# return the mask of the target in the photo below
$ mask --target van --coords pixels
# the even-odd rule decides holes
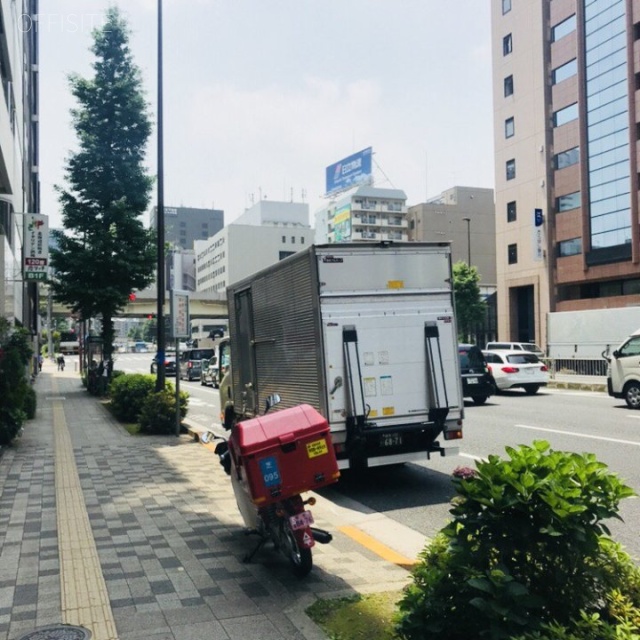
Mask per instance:
[[[544,358],[545,355],[542,349],[534,343],[524,342],[488,342],[484,350],[522,351],[526,351],[534,353],[540,358]]]
[[[640,328],[626,339],[611,355],[602,354],[608,362],[607,373],[607,387],[609,395],[616,398],[623,398],[630,409],[640,409]]]
[[[191,381],[200,378],[202,369],[202,361],[211,359],[215,354],[215,348],[195,348],[183,350],[180,354],[180,379],[184,379]]]

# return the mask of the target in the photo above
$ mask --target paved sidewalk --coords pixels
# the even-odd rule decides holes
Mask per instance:
[[[0,455],[0,640],[18,640],[47,625],[67,624],[90,629],[92,640],[130,640],[317,639],[325,637],[303,612],[318,597],[400,588],[409,581],[409,574],[391,560],[376,555],[339,529],[357,529],[352,516],[320,498],[313,510],[318,525],[335,533],[333,543],[314,547],[314,570],[305,580],[295,579],[283,558],[266,548],[248,565],[240,560],[256,541],[244,536],[229,481],[213,454],[190,437],[132,437],[124,431],[97,400],[86,393],[76,371],[57,372],[54,365],[47,361],[35,384],[38,401],[37,417],[26,424],[22,438]],[[361,515],[376,530],[375,514]],[[419,548],[421,540],[411,540],[410,551]]]

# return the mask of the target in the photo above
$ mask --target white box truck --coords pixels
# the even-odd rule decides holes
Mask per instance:
[[[221,384],[221,404],[226,428],[236,421],[262,414],[266,397],[277,392],[281,398],[277,410],[305,403],[312,405],[328,420],[340,469],[384,465],[429,458],[429,454],[456,455],[459,448],[443,444],[461,438],[464,409],[458,359],[450,243],[362,244],[315,245],[228,287],[230,371]],[[221,361],[227,340],[221,341]]]

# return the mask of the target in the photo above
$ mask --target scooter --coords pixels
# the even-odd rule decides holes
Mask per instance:
[[[332,535],[328,531],[314,527],[313,515],[305,506],[313,506],[316,501],[312,496],[304,501],[297,489],[289,491],[290,484],[285,476],[291,476],[294,472],[302,478],[306,475],[300,467],[308,466],[306,476],[312,475],[316,487],[307,487],[308,482],[303,479],[296,486],[307,490],[335,482],[339,475],[332,446],[327,446],[325,440],[313,435],[309,442],[297,442],[287,436],[278,436],[280,442],[284,439],[288,442],[269,449],[262,449],[259,455],[243,455],[243,436],[243,428],[251,429],[251,423],[261,420],[257,418],[232,425],[228,439],[210,432],[201,436],[201,444],[210,445],[216,440],[220,440],[213,450],[219,457],[220,463],[231,480],[238,507],[246,527],[246,533],[260,536],[256,547],[243,558],[243,562],[250,562],[258,551],[270,540],[289,562],[295,576],[304,578],[311,570],[313,565],[311,548],[317,543],[326,544],[332,541]],[[300,421],[300,410],[315,412],[310,406],[304,406],[279,411],[270,418],[277,416],[279,425]],[[275,393],[266,400],[265,414],[281,400]],[[327,458],[322,468],[318,466],[318,458],[326,454]],[[299,457],[304,453],[309,456],[309,465],[300,464],[308,459]]]

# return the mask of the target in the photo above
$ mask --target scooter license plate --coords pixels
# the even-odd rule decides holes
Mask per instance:
[[[308,527],[314,523],[314,520],[311,511],[304,511],[289,517],[290,524],[292,529],[296,530]]]

